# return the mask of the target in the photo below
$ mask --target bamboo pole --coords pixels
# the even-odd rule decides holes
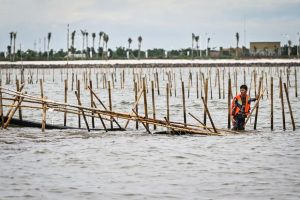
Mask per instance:
[[[184,83],[182,80],[182,94],[183,108],[183,112],[184,124],[188,123],[187,122],[186,115],[186,109],[185,98],[185,94]]]
[[[106,132],[108,132],[108,131],[102,117],[100,113],[97,113],[100,120],[102,124],[104,129],[105,129]],[[93,107],[96,108],[98,107],[96,105],[94,101],[93,103]]]
[[[0,80],[0,109],[1,123],[1,129],[5,128],[4,127],[4,119],[3,106],[3,102],[2,98],[3,100],[2,91],[2,80]]]
[[[158,72],[156,70],[156,75],[157,89],[158,95],[160,95],[159,82]]]
[[[285,121],[285,116],[284,105],[283,94],[282,83],[282,79],[280,76],[279,86],[280,84],[280,97],[281,101],[282,113],[283,127],[284,132],[286,130]]]
[[[134,82],[134,86],[135,96],[135,102],[138,102],[138,87],[137,89],[138,85],[137,87],[137,82]],[[136,103],[136,105],[134,109],[135,109],[137,116],[138,114],[138,103]],[[139,124],[137,119],[136,122],[136,130],[138,130],[138,124]],[[126,128],[129,122],[129,120],[128,120],[126,125],[125,128]]]
[[[217,69],[218,83],[218,89],[219,95],[219,99],[221,99],[221,90],[220,77],[219,69]]]
[[[84,111],[82,108],[79,108],[79,109],[82,113],[84,121],[86,125],[88,132],[90,132],[90,129],[88,124],[86,118]],[[82,105],[79,94],[78,95],[78,91],[75,91],[75,95],[76,95],[78,101],[78,105],[81,106],[82,106]]]
[[[145,123],[141,121],[142,125],[145,127],[146,131],[150,134],[152,134],[149,129],[148,124],[148,122]],[[138,118],[138,115],[133,108],[132,111]],[[145,118],[147,118],[146,116]]]
[[[108,110],[101,100],[100,99],[90,87],[88,85],[88,89],[92,91],[92,93],[94,96],[105,110],[107,113]],[[119,128],[119,129],[123,129],[117,121],[113,116],[111,116],[112,120],[116,123]],[[112,112],[111,110],[110,112]]]
[[[169,85],[170,84],[166,83],[166,96],[167,110],[167,118],[168,122],[170,119],[170,115],[169,104],[170,106],[169,101]]]
[[[212,119],[209,111],[206,103],[203,97],[202,98],[202,102],[203,100],[204,107],[206,111],[210,121],[215,133],[218,133],[214,125],[214,123]]]
[[[223,99],[225,99],[225,69],[221,70],[223,71],[222,77],[223,85]]]
[[[146,85],[146,81],[144,77],[143,80],[143,87],[144,101],[144,110],[145,118],[148,118],[148,114],[147,101]],[[149,126],[147,122],[146,125],[146,126],[149,131]]]
[[[18,78],[16,81],[16,87],[18,92],[20,92],[20,84]],[[22,120],[22,111],[21,107],[17,110],[19,110],[19,120],[23,121]],[[18,99],[19,101],[19,98]]]
[[[273,123],[274,119],[273,118],[274,114],[273,109],[273,77],[271,77],[271,86],[270,91],[271,89],[270,93],[271,91],[271,116],[270,114],[271,120],[271,129],[273,132]]]
[[[43,109],[42,116],[42,132],[46,131],[45,130],[46,124],[46,106],[47,106],[45,102],[43,100],[42,107],[43,108],[42,111]],[[41,98],[42,99],[44,100],[45,96],[44,98],[43,82],[41,78],[40,80],[40,84]]]
[[[156,106],[155,101],[154,86],[154,81],[151,81],[151,89],[152,99],[152,103],[153,117],[154,121],[156,118],[156,109],[155,104]],[[155,124],[154,125],[153,127],[155,131],[156,129],[157,128]]]
[[[72,84],[71,89],[73,92],[74,79],[74,73],[72,73]]]
[[[254,126],[254,130],[256,130],[257,125],[258,111],[259,107],[259,103],[257,103],[256,111],[255,116]],[[259,83],[258,91],[259,95],[261,93],[262,79],[261,77]],[[263,97],[263,94],[262,95]]]
[[[211,132],[210,128],[209,128],[203,124],[200,120],[190,113],[187,113],[198,122],[205,128],[210,132]]]
[[[211,78],[212,80],[211,75],[211,70],[210,68],[209,75],[210,88],[211,100],[213,99],[212,91],[212,87]],[[207,101],[206,102],[207,104]]]
[[[231,79],[229,76],[228,83],[228,103],[227,101],[228,109],[228,124],[227,128],[230,129],[231,127],[231,92],[232,94],[231,87]]]
[[[110,81],[108,81],[108,90],[109,104],[109,111],[112,111],[112,103],[111,92],[111,88]],[[113,121],[111,121],[111,129],[113,129]]]
[[[196,87],[197,99],[199,99],[199,84],[198,81],[199,83],[198,76],[198,71],[196,74]]]
[[[64,80],[65,85],[64,90],[64,103],[67,103],[67,96],[68,88],[68,84],[67,80]],[[64,112],[64,126],[66,126],[67,122],[67,112]]]
[[[287,83],[284,83],[284,87],[286,95],[286,99],[287,99],[289,110],[291,119],[293,128],[293,131],[295,131],[295,123],[292,110],[291,107],[290,101],[289,98],[288,90],[286,84]]]
[[[298,97],[298,93],[297,80],[297,72],[296,68],[294,69],[295,75],[295,97]]]
[[[7,113],[6,117],[8,117],[13,108],[14,107],[10,107]],[[12,104],[10,105],[13,106],[18,99],[18,97],[15,97]],[[20,88],[20,92],[19,90],[20,93],[23,89],[25,85],[24,83],[23,83]],[[4,113],[3,114],[4,116]]]
[[[205,102],[206,103],[207,103],[208,97],[208,78],[206,78],[205,83],[205,89],[204,93],[205,97],[204,96]],[[206,125],[207,111],[208,110],[204,109],[204,120],[203,120],[205,125]]]
[[[76,98],[78,94],[78,96],[79,100],[80,98],[80,93],[81,95],[80,90],[80,81],[78,78],[77,83],[77,93]],[[81,118],[79,113],[78,116],[78,128],[81,128]],[[78,111],[80,112],[80,108]]]
[[[16,106],[9,114],[6,121],[3,126],[5,130],[6,129],[7,129],[8,126],[11,120],[15,113],[18,109],[22,102],[24,98],[25,97],[21,97]],[[3,123],[3,120],[2,121]]]
[[[94,100],[93,99],[93,95],[90,91],[90,102],[91,100],[90,104],[92,108],[94,104],[93,105]],[[91,117],[92,121],[92,127],[94,130],[95,126],[95,121],[93,116],[94,114],[92,111],[92,119]],[[90,88],[92,89],[93,88],[92,85],[92,80],[90,80],[89,83]]]

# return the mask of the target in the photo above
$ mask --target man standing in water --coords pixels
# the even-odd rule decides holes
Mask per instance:
[[[231,106],[231,111],[233,127],[232,129],[235,130],[244,130],[245,128],[245,120],[250,114],[250,104],[252,101],[256,101],[256,98],[250,98],[247,94],[248,87],[245,85],[241,85],[240,88],[240,94],[233,98]]]

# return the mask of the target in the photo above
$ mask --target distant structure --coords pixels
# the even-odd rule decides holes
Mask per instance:
[[[280,56],[281,54],[281,50],[280,42],[250,42],[250,55],[255,56]]]

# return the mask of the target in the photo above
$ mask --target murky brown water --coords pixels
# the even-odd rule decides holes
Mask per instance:
[[[140,124],[140,130],[135,130],[135,125],[132,121],[127,132],[115,132],[93,131],[89,133],[85,130],[47,130],[44,134],[40,129],[11,127],[7,130],[0,130],[0,199],[299,199],[300,177],[298,172],[300,168],[300,135],[299,131],[300,117],[299,97],[295,99],[293,84],[293,76],[291,76],[291,83],[290,92],[296,126],[296,131],[292,131],[291,122],[287,106],[285,107],[287,131],[282,131],[281,104],[278,95],[278,80],[275,74],[276,70],[269,71],[267,67],[265,71],[274,75],[275,95],[275,106],[274,131],[270,131],[270,111],[269,104],[270,100],[265,96],[260,105],[257,130],[253,131],[253,118],[247,127],[248,131],[240,135],[231,135],[219,137],[211,136],[184,136],[148,135]],[[113,93],[113,109],[118,111],[129,112],[134,99],[132,88],[132,69],[126,71],[126,82],[125,89],[120,90],[119,76],[120,70],[116,73],[118,78]],[[215,86],[215,71],[213,70],[212,77],[213,99],[209,99],[208,103],[212,117],[217,127],[222,128],[227,128],[227,93],[225,99],[218,99],[218,90]],[[56,71],[54,83],[52,81],[52,69],[45,72],[45,95],[54,100],[63,101],[63,86],[60,75],[60,71]],[[171,106],[170,110],[171,120],[183,121],[182,111],[181,88],[177,80],[176,98],[174,88],[173,94],[170,98]],[[187,111],[203,119],[203,107],[200,99],[196,98],[195,79],[187,101]],[[163,82],[163,71],[159,69],[161,84],[161,95],[156,99],[157,107],[157,118],[166,116],[165,87],[166,78]],[[63,114],[47,112],[47,123],[63,124]],[[23,111],[24,118],[40,122],[41,116],[41,111]],[[175,69],[176,77],[179,80],[181,70],[186,87],[188,87],[188,69],[180,69]],[[39,95],[39,85],[36,81],[33,85],[26,85],[25,90],[31,94]],[[96,91],[107,106],[107,90],[102,88],[102,82]],[[89,93],[82,88],[82,99],[85,105],[89,104]],[[68,116],[68,125],[77,127],[77,116]],[[69,91],[69,102],[75,102],[74,92]],[[243,82],[242,71],[239,71],[238,85]],[[93,84],[96,89],[95,72],[100,69],[92,71]],[[151,109],[151,94],[149,90],[148,97],[149,106]],[[192,68],[193,78],[199,70]],[[227,73],[225,73],[225,88],[227,92]],[[188,117],[188,123],[196,123],[192,118]],[[147,74],[151,74],[151,69],[143,69]],[[5,80],[5,70],[2,70],[2,80]],[[100,121],[96,120],[96,126],[101,128]],[[15,88],[14,83],[4,87]],[[250,85],[250,78],[246,78],[247,84]],[[120,124],[124,125],[125,121],[120,120]],[[72,72],[69,68],[69,80]],[[80,72],[74,68],[74,73]],[[62,79],[66,77],[65,70]],[[206,69],[201,70],[206,73]]]

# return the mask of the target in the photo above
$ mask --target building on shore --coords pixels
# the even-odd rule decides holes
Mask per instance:
[[[250,42],[250,55],[253,56],[280,56],[281,54],[281,49],[280,42]]]

